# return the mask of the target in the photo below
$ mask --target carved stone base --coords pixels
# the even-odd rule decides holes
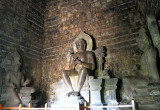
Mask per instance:
[[[68,110],[79,110],[79,103],[82,104],[84,103],[84,101],[82,97],[78,96],[73,96],[67,97],[69,96],[65,96],[62,98],[64,99],[57,102],[53,102],[55,103],[51,104],[51,108],[55,109],[54,108],[57,110],[65,110],[63,109]]]
[[[105,91],[104,89],[105,94],[104,95],[106,100],[105,101],[107,105],[118,105],[118,103],[116,99],[116,91],[115,91],[117,87],[116,85],[118,80],[117,78],[102,78],[94,79],[94,77],[93,76],[89,76],[80,92],[81,97],[73,96],[71,95],[69,98],[66,94],[71,91],[69,91],[63,82],[59,82],[52,84],[52,88],[54,88],[55,94],[55,99],[53,103],[52,102],[51,107],[56,109],[57,110],[64,110],[64,108],[68,108],[68,110],[78,110],[79,104],[79,103],[83,104],[85,101],[91,106],[102,106],[102,96],[101,98],[102,92],[101,94],[102,79],[105,80]],[[92,108],[89,110],[103,110],[102,108],[94,109],[96,108]],[[110,108],[106,110],[118,110],[120,109],[114,108]],[[73,79],[77,77],[71,78],[72,81]],[[62,107],[60,108],[56,108],[57,107]],[[75,87],[74,89],[76,89]]]
[[[93,77],[89,80],[90,90],[90,94],[91,92],[90,99],[91,99],[90,102],[90,106],[102,106],[103,105],[101,101],[101,91],[100,93],[101,89],[102,79],[93,79]],[[101,108],[92,108],[89,110],[104,110]]]
[[[116,87],[118,80],[117,78],[106,78],[105,80],[105,84],[104,95],[105,103],[109,105],[118,105],[117,98],[116,97],[116,93],[117,85]]]
[[[52,84],[52,87],[50,88],[53,88],[55,93],[55,98],[54,103],[59,103],[63,102],[64,98],[67,98],[67,93],[69,93],[70,92],[64,83],[65,82],[59,82]],[[88,78],[90,77],[87,77],[87,78],[84,85],[81,90],[80,95],[83,99],[84,100],[87,102],[89,102],[89,91]],[[75,77],[71,77],[72,84],[74,85],[77,83],[73,80],[77,79],[78,81],[78,76],[73,76]],[[70,101],[70,99],[74,98],[72,97],[73,98],[69,97],[71,98],[67,99],[67,101]],[[76,90],[77,90],[75,87],[73,88]]]
[[[20,93],[18,94],[20,98],[22,103],[24,106],[28,106],[28,105],[31,101],[31,93],[34,93],[35,91],[33,87],[23,87],[20,89]]]

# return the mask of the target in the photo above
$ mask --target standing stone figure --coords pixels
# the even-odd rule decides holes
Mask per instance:
[[[83,86],[86,79],[87,74],[91,74],[91,71],[95,69],[95,67],[94,54],[90,51],[86,51],[86,43],[84,39],[80,38],[79,38],[75,40],[75,45],[77,52],[73,53],[72,53],[69,55],[68,56],[70,60],[69,68],[62,71],[62,75],[64,82],[68,88],[72,91],[67,94],[68,96],[72,95],[75,96],[79,96],[80,94],[80,92]],[[78,77],[77,86],[78,90],[74,90],[73,87],[70,77],[71,76],[75,76],[73,75],[78,75]]]

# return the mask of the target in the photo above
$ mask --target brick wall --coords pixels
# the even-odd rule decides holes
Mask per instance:
[[[141,0],[135,0],[135,2],[137,6],[138,9],[141,13],[142,14],[145,16],[149,14],[152,14],[156,16],[159,16],[160,10],[160,1],[158,0],[143,0],[145,1]]]
[[[1,0],[0,3],[0,62],[1,62],[3,58],[7,55],[7,53],[14,49],[17,49],[20,54],[21,55],[23,60],[23,64],[22,68],[26,73],[28,77],[31,77],[35,80],[34,83],[37,88],[41,79],[41,74],[42,62],[41,64],[43,41],[43,23],[44,23],[43,19],[45,4],[41,1],[43,0]]]
[[[65,54],[68,48],[71,47],[74,40],[79,33],[83,31],[92,36],[94,43],[94,49],[99,46],[105,46],[107,49],[107,55],[105,65],[105,69],[110,69],[114,77],[122,78],[123,76],[130,75],[129,71],[131,70],[134,65],[139,63],[140,54],[141,54],[137,47],[136,38],[138,35],[138,30],[145,22],[138,11],[134,0],[46,0],[47,4],[44,3],[45,0],[1,0],[0,3],[0,62],[6,55],[9,52],[13,49],[17,49],[21,56],[23,60],[23,64],[22,69],[26,71],[27,76],[34,79],[34,86],[38,88],[41,86],[41,90],[45,92],[49,85],[61,79],[61,71],[64,67],[65,63]],[[140,8],[142,14],[144,8]],[[156,13],[160,12],[158,10]]]
[[[44,30],[44,35],[45,39],[44,41],[43,72],[43,84],[46,86],[56,81],[61,78],[61,70],[63,69],[65,60],[65,53],[67,49],[72,45],[72,43],[76,37],[81,31],[85,31],[88,34],[92,36],[95,42],[95,47],[101,46],[105,46],[107,49],[107,56],[106,60],[105,67],[109,69],[113,72],[113,75],[120,78],[127,74],[125,74],[124,70],[129,71],[133,66],[139,62],[139,57],[140,53],[139,53],[136,41],[136,37],[138,36],[138,31],[140,27],[144,24],[144,22],[141,17],[135,6],[134,0],[75,0],[48,0],[45,13]]]

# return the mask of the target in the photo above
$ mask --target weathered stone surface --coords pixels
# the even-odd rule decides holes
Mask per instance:
[[[35,89],[32,87],[22,87],[21,86],[20,93],[23,93],[30,94],[35,92]]]
[[[154,15],[148,15],[147,18],[147,23],[149,31],[151,35],[154,46],[158,49],[158,50],[160,54],[160,35],[158,26],[157,21]]]
[[[117,99],[116,96],[117,83],[118,79],[116,78],[106,78],[105,81],[104,89],[105,87],[104,92],[105,96],[104,94],[105,103],[109,105],[112,105],[113,102],[114,105],[118,105]]]
[[[68,100],[72,101],[68,103],[72,103],[73,99],[74,101],[77,99],[74,100],[72,96],[72,98],[70,98],[66,95],[69,91],[70,92],[67,88],[65,84],[63,83],[65,82],[56,82],[58,83],[53,83],[51,86],[52,93],[50,94],[55,94],[55,97],[53,97],[54,99],[53,98],[53,103],[58,104],[66,103],[65,102],[66,100],[70,101]],[[85,101],[89,102],[90,98],[89,100],[89,94],[90,96],[89,91],[88,76],[87,78],[84,85],[83,86],[81,91],[80,92],[81,95]],[[72,78],[71,77],[72,82],[74,82],[72,79],[76,78],[78,77],[74,76],[76,77]],[[78,99],[76,103],[79,101]],[[76,98],[78,97],[74,97]]]
[[[153,84],[149,84],[148,87],[148,91],[149,95],[154,96],[155,96],[159,95],[160,97],[160,83],[151,83]]]
[[[97,71],[95,75],[95,76],[99,77],[103,77],[107,75],[102,73],[104,73],[103,70],[104,65],[103,65],[105,60],[104,59],[106,55],[106,51],[105,47],[101,46],[100,47],[96,47],[98,48],[94,51],[96,57],[97,65]]]
[[[21,58],[21,57],[17,51],[13,51],[15,52],[10,52],[5,58],[2,63],[4,65],[2,66],[5,70],[5,75],[3,77],[4,82],[3,83],[0,87],[0,99],[2,100],[0,100],[4,107],[5,106],[14,107],[18,106],[19,103],[21,103],[26,106],[28,106],[28,105],[31,100],[31,93],[35,92],[35,90],[31,87],[23,87],[21,86],[25,86],[29,84],[30,80],[26,78],[26,81],[24,81],[24,77],[22,73],[20,72]]]
[[[102,79],[91,79],[89,80],[90,90],[90,94],[91,92],[90,99],[90,104],[94,106],[94,105],[98,105],[96,106],[100,105],[98,106],[102,105],[101,98],[101,93],[100,93],[102,86],[101,88],[102,83]]]
[[[88,93],[88,97],[86,93],[86,92],[82,87],[81,96],[72,96],[68,97],[66,94],[69,92],[67,88],[64,83],[65,82],[59,82],[52,84],[52,87],[50,88],[54,88],[55,97],[54,98],[52,102],[50,101],[49,103],[52,108],[56,107],[60,107],[55,109],[61,110],[65,109],[64,108],[68,110],[77,110],[79,109],[78,106],[80,102],[81,104],[84,103],[84,99],[89,102],[89,90]]]

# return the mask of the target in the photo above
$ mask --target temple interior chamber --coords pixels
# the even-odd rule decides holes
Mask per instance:
[[[160,0],[0,0],[0,104],[6,107],[16,107],[19,103],[26,107],[31,102],[33,107],[43,107],[46,102],[50,108],[57,106],[68,108],[67,110],[74,110],[75,105],[79,103],[83,106],[84,102],[91,106],[114,106],[130,104],[133,99],[136,104],[136,110],[160,110],[160,24]],[[133,110],[130,108],[117,108],[95,109],[91,108],[90,110]],[[64,110],[66,109],[57,109],[60,110]]]

